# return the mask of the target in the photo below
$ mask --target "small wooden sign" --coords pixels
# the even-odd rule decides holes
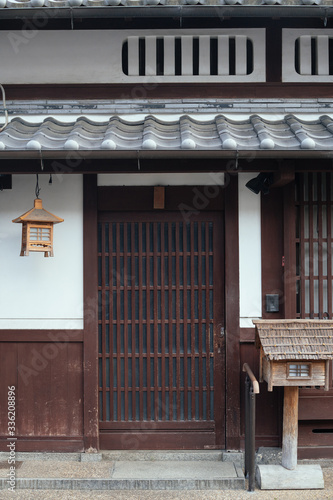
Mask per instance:
[[[154,209],[164,209],[165,207],[165,187],[163,186],[155,186],[154,189]]]

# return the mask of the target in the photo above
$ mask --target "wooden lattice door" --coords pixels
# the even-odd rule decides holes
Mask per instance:
[[[166,449],[224,447],[224,367],[222,217],[214,212],[193,216],[187,224],[179,213],[137,213],[121,214],[105,212],[100,214],[98,227],[99,235],[98,261],[99,265],[99,385],[100,447],[106,449]]]

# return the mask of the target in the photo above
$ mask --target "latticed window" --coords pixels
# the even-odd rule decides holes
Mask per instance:
[[[51,239],[51,228],[49,227],[44,227],[46,228],[36,226],[36,227],[31,226],[30,231],[30,240],[36,241],[36,243],[41,242],[41,243],[45,242],[49,242]]]
[[[288,378],[310,377],[311,373],[310,369],[312,365],[308,364],[294,363],[290,363],[286,366],[288,366],[288,372],[287,374]]]
[[[332,318],[333,307],[332,303],[333,287],[332,275],[333,221],[333,203],[332,199],[333,187],[333,177],[331,173],[305,173],[297,176],[296,181],[296,268],[297,290],[297,318]]]

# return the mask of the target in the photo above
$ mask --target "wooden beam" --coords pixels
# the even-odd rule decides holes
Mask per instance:
[[[296,235],[295,231],[296,225],[295,192],[295,183],[289,183],[284,188],[284,268],[284,317],[287,319],[296,319],[296,246],[295,241]]]
[[[283,428],[282,455],[282,466],[290,470],[297,468],[297,454],[298,432],[298,403],[299,387],[284,387]]]
[[[226,449],[239,449],[240,445],[240,376],[241,372],[240,357],[240,337],[239,314],[239,257],[238,226],[238,177],[234,175],[229,174],[228,185],[225,191],[225,232],[226,236],[225,245],[225,290],[227,290],[225,301],[226,331],[226,385],[227,389],[226,394]]]
[[[97,451],[99,447],[98,389],[98,317],[97,313],[98,301],[97,240],[97,175],[92,174],[83,176],[83,204],[84,226],[83,242],[84,250],[84,382],[84,444],[85,450]]]
[[[294,164],[290,162],[286,161],[281,166],[277,172],[274,172],[273,184],[270,186],[271,188],[280,187],[284,186],[294,181],[295,177]]]
[[[147,99],[224,98],[234,99],[245,98],[287,98],[291,99],[308,98],[333,98],[333,91],[331,83],[318,83],[308,82],[304,83],[292,82],[244,83],[235,82],[222,84],[208,83],[165,83],[157,85],[147,85],[144,89],[143,97]],[[17,84],[6,85],[7,100],[54,99],[58,100],[63,99],[131,99],[135,94],[138,84],[60,84],[56,85],[46,84],[27,85]],[[274,74],[269,70],[269,78],[279,78],[279,74]]]

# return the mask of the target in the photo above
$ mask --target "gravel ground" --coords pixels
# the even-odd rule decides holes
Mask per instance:
[[[38,478],[81,478],[102,479],[107,477],[111,477],[111,473],[114,463],[110,461],[100,462],[95,463],[91,462],[87,463],[77,462],[53,461],[55,462],[43,461],[38,462],[26,460],[16,471],[16,478],[36,478],[36,471],[38,471]],[[0,469],[0,477],[7,477],[8,471],[8,466],[4,469]]]
[[[245,491],[233,491],[229,490],[217,491],[149,491],[145,490],[137,491],[121,491],[117,490],[101,491],[90,491],[42,490],[38,491],[26,490],[17,490],[13,493],[5,490],[0,491],[0,499],[5,500],[9,499],[28,500],[110,500],[208,500],[250,500],[254,499],[281,500],[297,499],[306,500],[316,500],[333,499],[333,468],[323,468],[325,484],[325,490],[265,491],[257,490],[252,493]]]

